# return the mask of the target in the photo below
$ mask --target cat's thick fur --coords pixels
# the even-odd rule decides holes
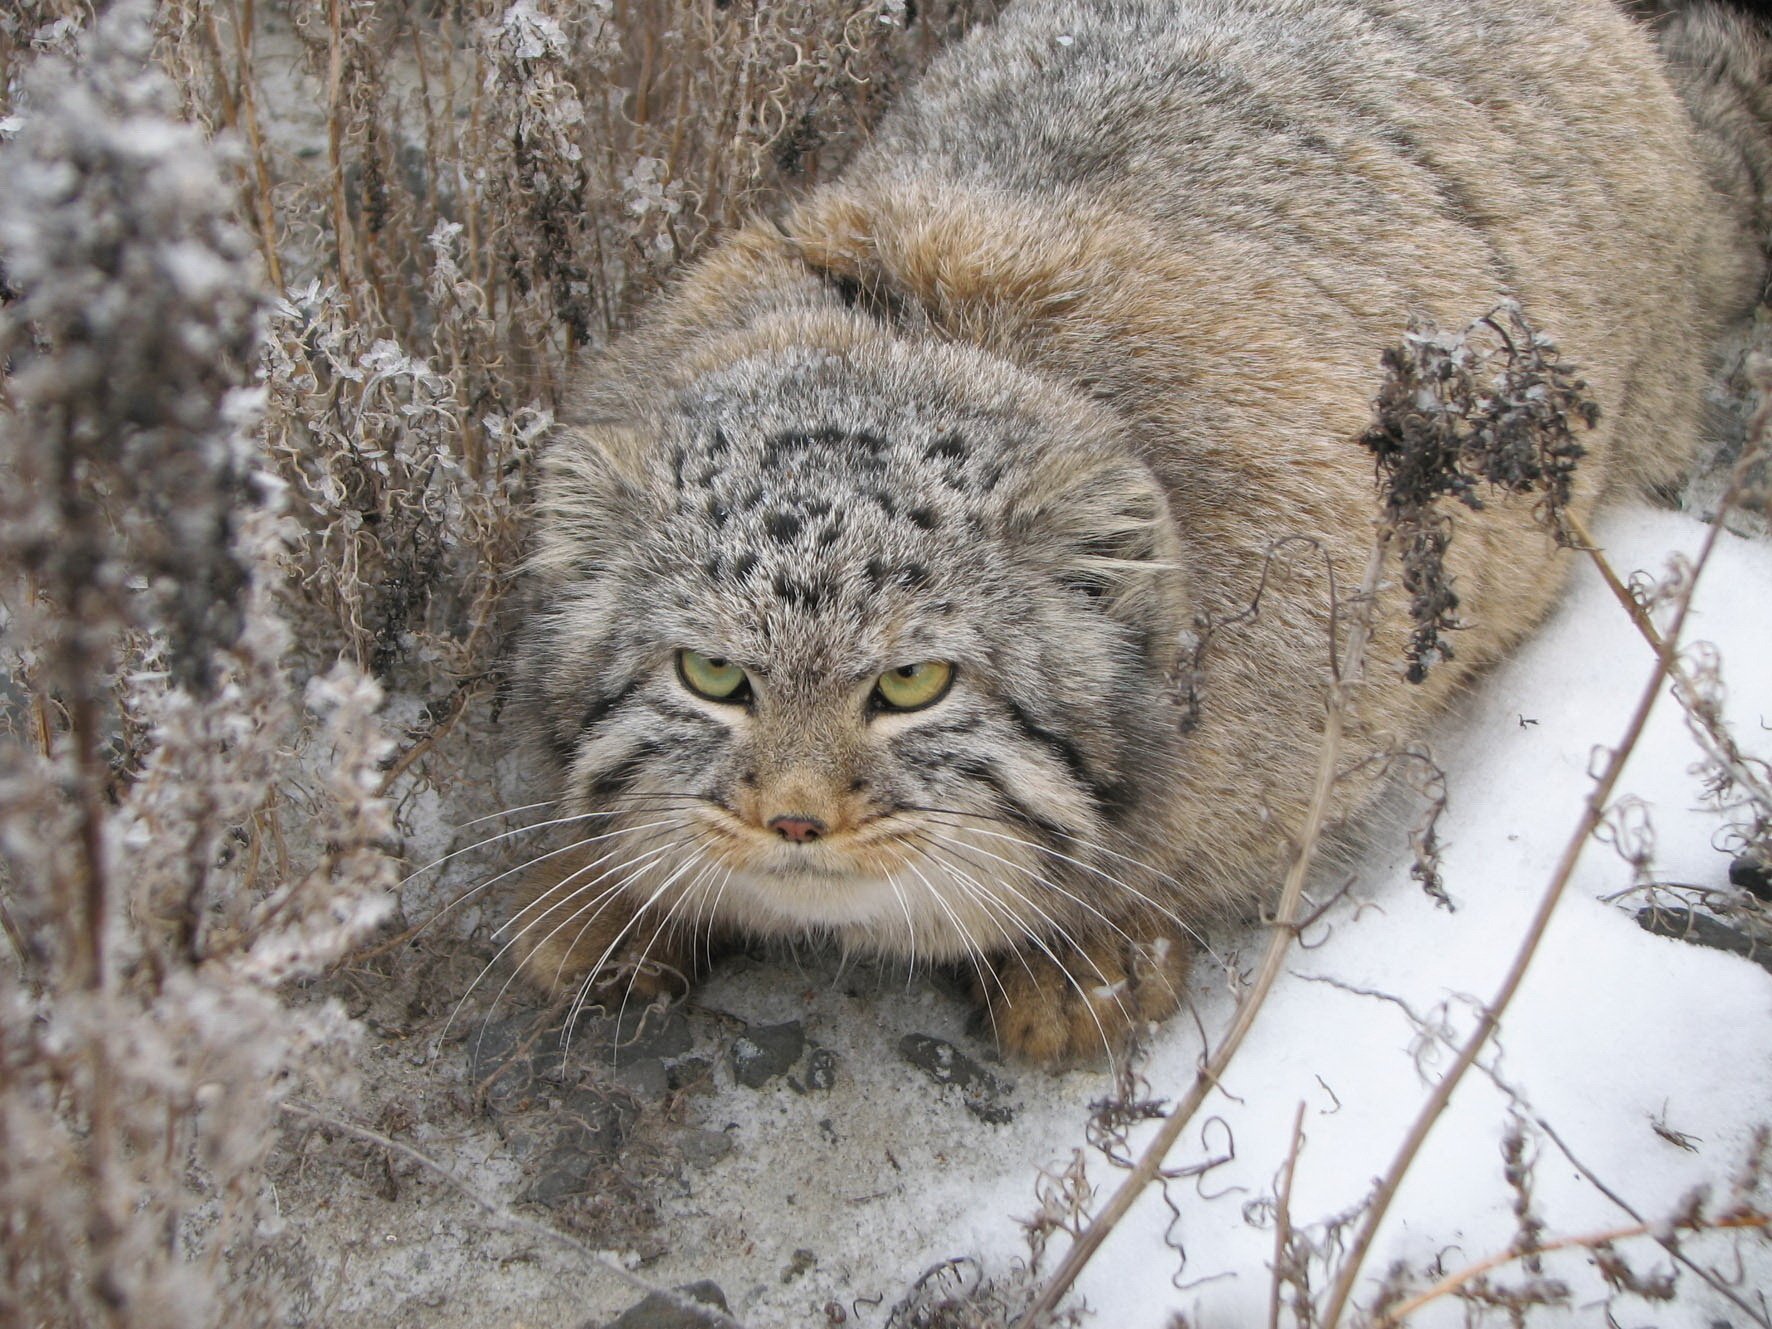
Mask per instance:
[[[1025,0],[938,60],[839,180],[727,239],[585,374],[572,417],[549,444],[520,697],[559,759],[564,812],[583,813],[580,847],[550,862],[518,919],[529,973],[548,986],[645,955],[688,972],[700,939],[723,932],[831,936],[847,947],[966,966],[1004,1044],[1041,1061],[1087,1055],[1135,1021],[1174,1009],[1195,924],[1269,900],[1308,802],[1322,715],[1332,607],[1325,578],[1301,563],[1267,586],[1260,612],[1214,634],[1192,708],[1181,705],[1191,632],[1246,611],[1276,540],[1309,536],[1352,587],[1374,541],[1374,464],[1357,441],[1371,422],[1381,355],[1418,315],[1457,329],[1511,297],[1580,369],[1601,412],[1574,482],[1578,514],[1617,489],[1673,478],[1692,454],[1711,339],[1752,302],[1760,266],[1764,43],[1758,31],[1710,7],[1662,17],[1664,39],[1605,0]],[[1523,500],[1460,515],[1449,559],[1461,604],[1455,656],[1412,685],[1398,670],[1408,625],[1384,617],[1352,722],[1349,754],[1420,730],[1453,691],[1545,615],[1567,567]],[[927,710],[880,710],[874,679],[920,660],[954,665],[952,690]],[[744,667],[748,703],[696,696],[674,663],[688,649]],[[1337,815],[1367,795],[1348,781]]]

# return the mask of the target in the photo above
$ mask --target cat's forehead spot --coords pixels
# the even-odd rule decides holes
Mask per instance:
[[[673,444],[668,453],[669,480],[678,510],[747,510],[792,504],[822,515],[817,506],[822,498],[826,511],[833,496],[855,497],[878,506],[887,517],[903,516],[926,527],[941,521],[943,500],[964,504],[990,492],[1003,470],[998,443],[983,444],[909,417],[890,426],[821,424],[776,428],[763,421],[691,422],[686,436]]]

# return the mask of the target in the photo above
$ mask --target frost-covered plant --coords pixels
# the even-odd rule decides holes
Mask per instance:
[[[740,5],[469,1],[447,6],[385,6],[358,0],[123,0],[98,22],[88,0],[27,0],[0,8],[0,301],[0,449],[0,1271],[0,1323],[261,1324],[286,1318],[265,1243],[278,1239],[263,1183],[278,1146],[277,1105],[339,1089],[356,1031],[337,1010],[289,987],[334,965],[383,914],[398,800],[447,782],[461,820],[485,813],[493,745],[444,747],[452,723],[479,736],[496,715],[497,675],[523,543],[528,460],[552,421],[576,348],[603,338],[719,229],[838,161],[903,76],[997,0]],[[383,691],[409,726],[396,753],[372,719]]]
[[[1360,441],[1373,452],[1384,488],[1384,519],[1394,533],[1414,628],[1406,654],[1408,679],[1420,683],[1433,661],[1453,655],[1442,634],[1457,629],[1459,598],[1446,569],[1445,556],[1454,534],[1451,520],[1436,504],[1447,496],[1474,510],[1484,506],[1482,486],[1512,494],[1536,494],[1545,522],[1554,529],[1569,500],[1575,466],[1585,451],[1572,432],[1573,423],[1593,427],[1599,411],[1572,367],[1561,363],[1554,342],[1529,325],[1518,306],[1508,303],[1462,330],[1446,332],[1423,320],[1413,324],[1403,343],[1382,353],[1385,380],[1375,403],[1375,422]]]
[[[0,967],[0,1321],[38,1324],[235,1325],[276,1319],[283,1294],[253,1254],[276,1231],[263,1180],[277,1104],[306,1081],[337,1084],[354,1034],[337,1004],[290,1007],[278,988],[338,960],[386,914],[391,817],[376,795],[388,750],[373,721],[379,689],[347,666],[309,684],[309,714],[286,667],[292,636],[278,609],[282,485],[253,452],[260,287],[250,242],[231,219],[223,163],[197,130],[177,119],[178,93],[153,64],[145,7],[119,3],[88,35],[76,62],[47,64],[29,84],[25,124],[0,153],[0,242],[16,297],[0,319],[7,411],[0,419],[4,635],[0,690],[7,732],[0,754],[0,897],[8,943]],[[303,784],[313,817],[270,861],[259,832],[292,787]]]

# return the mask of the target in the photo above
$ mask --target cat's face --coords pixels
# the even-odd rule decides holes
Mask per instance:
[[[543,502],[540,614],[530,627],[522,691],[561,761],[568,811],[596,814],[582,828],[605,857],[584,877],[586,909],[611,886],[682,922],[716,918],[756,933],[832,932],[853,944],[940,957],[1086,921],[1129,845],[1141,792],[1173,759],[1175,712],[1168,684],[1184,597],[1166,507],[1148,471],[1120,451],[1085,405],[1044,401],[1013,380],[994,393],[965,354],[858,357],[796,351],[740,363],[701,381],[655,420],[566,434],[555,442]]]

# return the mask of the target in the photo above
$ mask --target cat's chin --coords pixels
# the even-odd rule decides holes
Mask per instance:
[[[1002,940],[1003,927],[967,898],[937,897],[930,883],[909,872],[889,875],[837,871],[809,864],[777,871],[736,870],[721,889],[720,913],[723,920],[752,935],[791,936],[825,933],[861,950],[939,960],[958,958],[982,942],[989,946]]]

